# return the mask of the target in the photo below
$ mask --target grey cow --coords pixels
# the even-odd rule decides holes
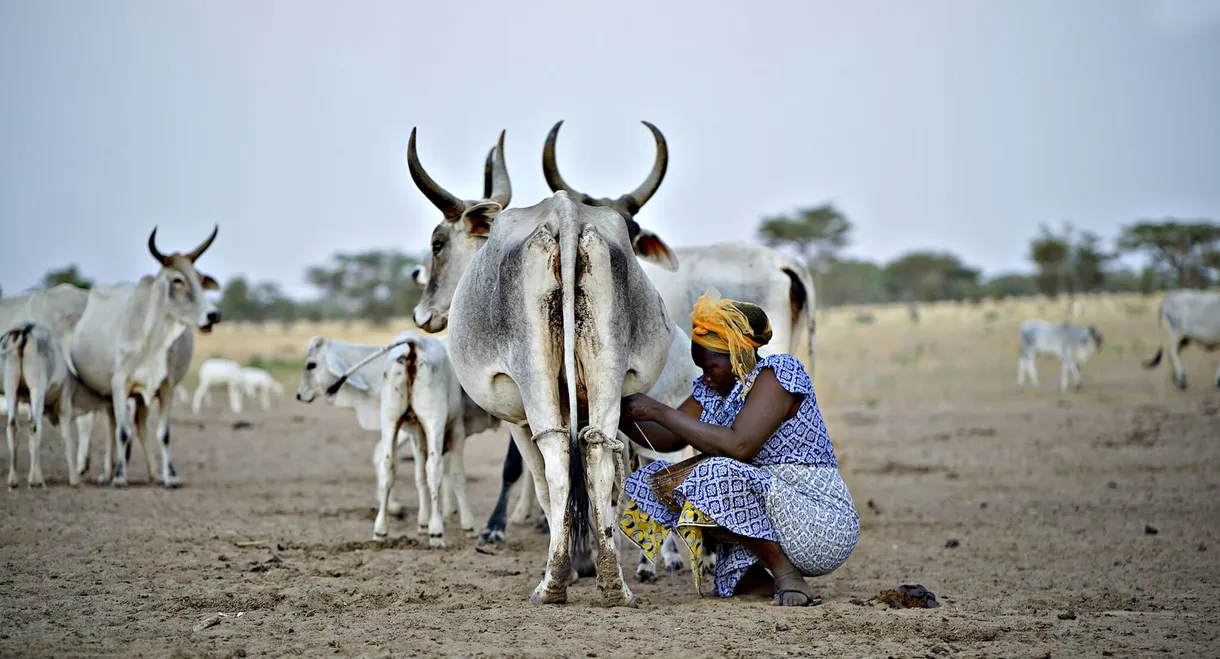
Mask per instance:
[[[1173,370],[1173,381],[1178,388],[1186,389],[1186,374],[1179,355],[1180,351],[1192,342],[1200,343],[1209,353],[1220,347],[1220,292],[1184,289],[1168,292],[1160,303],[1158,316],[1160,324],[1166,335],[1170,362]],[[1162,359],[1164,348],[1158,348],[1156,354],[1143,365],[1147,368],[1155,368]],[[1216,386],[1220,387],[1220,367],[1216,374]]]

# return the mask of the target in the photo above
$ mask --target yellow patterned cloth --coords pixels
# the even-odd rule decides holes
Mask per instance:
[[[696,591],[702,596],[702,582],[703,528],[716,528],[719,524],[688,501],[684,505],[677,522],[677,533],[687,547],[690,558],[690,568]],[[666,528],[654,520],[634,503],[630,502],[620,518],[620,528],[629,539],[638,546],[647,558],[655,564],[665,538]]]

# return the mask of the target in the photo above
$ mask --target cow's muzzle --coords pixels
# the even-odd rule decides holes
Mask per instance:
[[[220,323],[222,318],[221,312],[218,310],[212,310],[206,313],[206,321],[198,327],[202,333],[209,333],[214,325]]]

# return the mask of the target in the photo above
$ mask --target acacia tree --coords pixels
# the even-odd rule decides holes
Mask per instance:
[[[51,288],[57,285],[66,283],[84,289],[88,289],[92,287],[93,281],[85,277],[80,273],[76,264],[69,264],[68,266],[58,269],[53,269],[44,274],[42,281],[42,288]]]
[[[412,267],[421,262],[419,258],[392,250],[371,250],[354,254],[344,253],[335,254],[328,265],[310,267],[305,276],[328,302],[337,305],[348,313],[357,315],[376,324],[384,324],[394,317],[409,314],[419,299],[420,291],[408,275]]]
[[[831,204],[827,203],[818,206],[799,209],[793,214],[768,217],[763,219],[757,231],[758,238],[770,247],[788,246],[794,249],[810,267],[820,272],[825,272],[834,258],[850,241],[851,226],[845,215]]]
[[[1070,227],[1066,228],[1064,236],[1056,235],[1043,223],[1040,227],[1040,235],[1031,242],[1029,258],[1035,263],[1038,269],[1035,280],[1038,290],[1052,299],[1068,289],[1068,270],[1070,251]]]
[[[981,293],[978,281],[981,271],[967,266],[954,254],[937,251],[914,251],[906,254],[886,265],[884,271],[893,299],[905,299],[910,301],[963,300],[968,298],[977,299]]]
[[[1181,221],[1171,217],[1159,222],[1145,220],[1124,228],[1118,242],[1119,249],[1131,252],[1142,252],[1151,257],[1153,265],[1162,272],[1179,287],[1205,287],[1211,284],[1220,268],[1220,226],[1211,220]]]

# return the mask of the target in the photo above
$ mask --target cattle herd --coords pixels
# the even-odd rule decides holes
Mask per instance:
[[[381,432],[373,456],[377,509],[372,537],[387,538],[389,516],[403,516],[404,508],[392,495],[399,448],[406,443],[413,454],[419,530],[434,547],[446,546],[444,520],[456,511],[461,529],[484,543],[504,543],[510,489],[527,469],[533,484],[518,501],[513,518],[526,519],[539,503],[550,534],[545,574],[529,599],[534,602],[563,602],[573,578],[595,575],[603,603],[609,607],[635,604],[618,560],[615,508],[628,467],[636,462],[683,457],[630,446],[618,429],[621,397],[642,392],[674,407],[684,400],[698,371],[691,362],[688,318],[695,300],[708,290],[761,305],[771,319],[774,339],[761,352],[795,354],[813,371],[815,290],[807,267],[775,249],[737,242],[674,249],[637,222],[636,215],[657,191],[668,168],[668,146],[660,130],[644,121],[657,145],[654,166],[640,186],[616,198],[593,198],[572,188],[559,173],[555,147],[561,121],[548,133],[543,150],[543,174],[553,194],[529,206],[510,207],[512,188],[503,153],[504,132],[486,157],[481,198],[460,199],[435,182],[421,166],[412,129],[406,159],[412,181],[442,215],[432,233],[430,262],[411,273],[423,292],[412,319],[425,332],[406,330],[383,346],[315,336],[306,347],[296,399],[353,409],[360,427]],[[171,455],[171,406],[189,401],[197,415],[213,387],[227,386],[231,409],[240,412],[242,396],[260,396],[263,408],[281,388],[267,372],[216,358],[203,362],[193,400],[181,384],[192,361],[195,329],[207,334],[222,316],[206,294],[220,286],[195,265],[216,238],[218,229],[190,252],[161,253],[154,228],[146,244],[159,269],[138,281],[83,290],[67,284],[0,300],[0,353],[11,488],[18,486],[16,430],[19,409],[30,419],[28,485],[44,485],[38,454],[45,420],[59,428],[73,486],[89,470],[89,441],[96,418],[110,425],[98,482],[124,487],[134,436],[142,440],[150,479],[170,488],[181,485]],[[1103,343],[1098,328],[1030,320],[1019,328],[1018,385],[1037,384],[1034,357],[1049,353],[1062,361],[1061,389],[1083,384],[1078,365]],[[1178,352],[1194,340],[1211,350],[1220,345],[1220,293],[1176,290],[1165,296],[1158,310],[1177,387],[1187,386]],[[510,434],[500,498],[481,532],[468,502],[463,450],[467,437],[505,422]],[[661,554],[668,570],[682,567],[681,555],[671,536]],[[656,568],[641,556],[636,577],[647,580]],[[153,434],[160,448],[160,465],[154,465]],[[1162,349],[1145,366],[1158,365]]]

